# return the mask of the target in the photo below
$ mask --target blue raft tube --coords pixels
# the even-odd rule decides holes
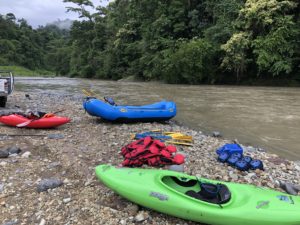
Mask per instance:
[[[100,100],[96,98],[86,98],[83,103],[83,107],[87,113],[93,116],[99,117],[105,120],[117,122],[144,122],[165,121],[169,120],[175,116],[176,116],[177,110],[176,103],[171,101],[165,101],[165,100],[151,104],[147,105],[137,106],[121,105],[117,105],[110,101],[106,102]]]

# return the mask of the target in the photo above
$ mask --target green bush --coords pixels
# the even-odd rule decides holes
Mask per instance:
[[[203,82],[208,82],[214,79],[215,72],[214,68],[213,61],[215,50],[211,44],[207,40],[201,39],[196,39],[185,42],[182,42],[174,52],[167,50],[163,53],[165,57],[163,63],[164,65],[162,69],[163,77],[166,82],[173,83],[184,83],[195,84]]]

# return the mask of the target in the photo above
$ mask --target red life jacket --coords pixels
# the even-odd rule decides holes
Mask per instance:
[[[184,156],[180,154],[173,155],[177,152],[176,147],[171,145],[167,146],[162,142],[158,140],[153,139],[153,138],[149,136],[142,139],[133,142],[125,146],[121,150],[121,154],[124,158],[122,165],[132,167],[139,167],[145,164],[151,166],[158,166],[176,164],[180,164],[184,163]]]

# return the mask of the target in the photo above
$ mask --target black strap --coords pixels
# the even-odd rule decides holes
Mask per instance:
[[[197,181],[198,181],[200,188],[200,192],[202,188],[203,189],[207,192],[214,194],[216,194],[216,197],[217,195],[220,200],[220,192],[222,186],[220,185],[222,184],[217,184],[216,187],[217,185],[217,190],[216,192],[212,192],[206,188],[205,187],[203,184],[206,184],[202,182],[197,178],[199,177],[195,176]],[[219,207],[223,209],[223,206],[222,206],[220,201],[219,202],[215,203],[219,205]],[[210,184],[212,183],[207,183]],[[213,185],[215,185],[214,183]]]

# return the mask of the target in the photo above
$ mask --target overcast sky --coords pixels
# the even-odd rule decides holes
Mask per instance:
[[[55,21],[59,19],[62,20],[69,18],[70,19],[78,19],[78,14],[71,12],[66,13],[66,6],[73,6],[69,3],[63,3],[63,0],[0,0],[0,14],[4,15],[8,13],[13,13],[18,19],[23,18],[27,20],[29,24],[36,28],[39,25],[46,25],[47,23]],[[108,0],[92,0],[95,6],[102,5],[107,5]]]

